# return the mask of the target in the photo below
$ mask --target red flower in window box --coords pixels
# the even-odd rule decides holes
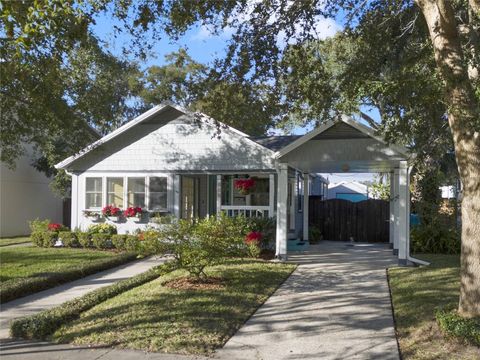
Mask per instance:
[[[255,231],[251,231],[251,232],[247,234],[245,238],[245,242],[247,245],[254,244],[258,244],[261,240],[263,236],[261,232]]]
[[[48,230],[51,231],[60,231],[62,229],[63,225],[58,223],[50,223],[48,226]]]
[[[134,217],[141,218],[143,211],[141,207],[128,207],[124,212],[125,217],[129,218]]]
[[[245,179],[236,179],[234,182],[234,186],[241,194],[246,195],[250,194],[250,192],[254,189],[255,185],[255,180],[252,178],[249,178]]]
[[[120,208],[116,207],[113,205],[106,205],[102,210],[103,215],[117,217],[121,215],[121,211]]]

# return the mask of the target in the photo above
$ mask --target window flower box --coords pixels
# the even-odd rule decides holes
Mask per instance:
[[[116,207],[113,205],[106,205],[102,210],[102,214],[111,221],[116,222],[120,221],[122,213],[120,209],[121,208]]]
[[[99,212],[87,210],[84,210],[83,213],[84,216],[88,219],[93,222],[97,222],[101,220],[102,219],[102,215]]]
[[[125,210],[124,215],[127,219],[132,219],[135,223],[139,223],[143,221],[145,213],[145,211],[140,207],[130,207]]]

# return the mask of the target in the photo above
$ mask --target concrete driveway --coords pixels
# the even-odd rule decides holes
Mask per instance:
[[[386,274],[386,268],[397,265],[397,260],[391,255],[392,251],[383,245],[358,244],[354,246],[344,243],[324,241],[320,245],[312,246],[308,253],[289,255],[289,261],[300,264],[296,271],[229,341],[214,356],[219,359],[260,359],[264,360],[297,359],[399,359]]]

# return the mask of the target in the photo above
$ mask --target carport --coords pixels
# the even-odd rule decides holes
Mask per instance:
[[[399,264],[407,265],[409,261],[418,262],[409,255],[409,229],[410,199],[409,180],[410,170],[407,161],[410,155],[405,147],[389,144],[380,137],[376,136],[370,128],[345,115],[337,120],[324,124],[294,141],[276,153],[278,181],[277,186],[277,218],[276,241],[276,254],[279,259],[287,259],[287,216],[288,172],[290,167],[304,173],[304,203],[308,205],[309,193],[309,174],[316,173],[337,173],[341,172],[360,173],[389,173],[391,181],[390,222],[390,242],[394,255],[398,255]],[[308,206],[305,206],[303,212],[303,238],[308,241]]]

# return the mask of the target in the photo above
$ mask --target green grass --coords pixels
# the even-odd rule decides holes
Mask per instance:
[[[53,339],[59,342],[70,342],[76,344],[92,344],[161,352],[178,353],[208,354],[225,343],[235,332],[293,271],[295,266],[287,264],[279,264],[256,261],[232,261],[227,264],[207,269],[209,274],[224,279],[224,287],[219,289],[177,290],[162,285],[167,281],[186,276],[185,271],[175,271],[110,299],[83,313],[80,318],[62,327],[54,334]]]
[[[113,252],[66,248],[40,248],[32,246],[26,247],[0,247],[0,300],[4,302],[69,281],[82,277],[97,271],[112,267],[133,259],[133,254],[121,254]]]
[[[480,350],[474,346],[463,344],[453,339],[447,339],[440,330],[435,319],[435,309],[446,307],[456,307],[458,303],[460,282],[459,255],[426,255],[418,254],[414,257],[431,262],[431,266],[415,268],[395,268],[389,269],[389,279],[392,295],[397,333],[399,340],[401,352],[404,359],[478,359],[480,355]]]
[[[4,238],[0,238],[0,247],[16,244],[19,244],[31,242],[30,237],[26,236],[22,236],[20,237]]]

